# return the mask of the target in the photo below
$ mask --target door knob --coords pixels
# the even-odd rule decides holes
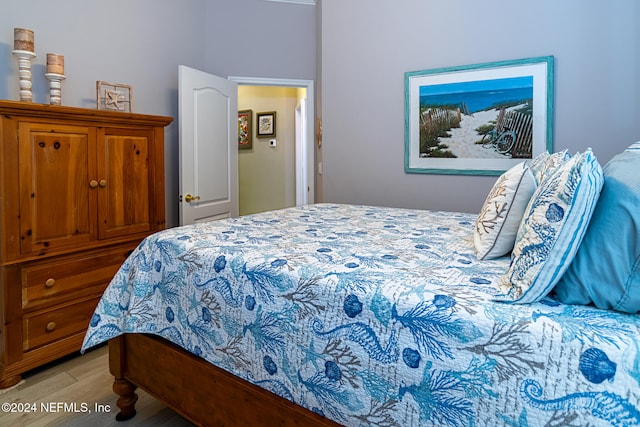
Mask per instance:
[[[200,200],[200,196],[192,196],[192,195],[188,193],[185,197],[185,201],[188,203],[190,203],[193,201],[195,201]]]

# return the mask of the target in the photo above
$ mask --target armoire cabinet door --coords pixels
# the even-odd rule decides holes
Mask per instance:
[[[95,185],[95,129],[90,127],[58,125],[54,124],[21,122],[19,126],[20,204],[21,253],[25,254],[36,253],[45,253],[63,246],[81,244],[95,239],[97,234],[96,218],[97,194]]]
[[[150,158],[153,154],[152,146],[154,135],[151,130],[120,129],[114,128],[100,128],[98,132],[98,149],[101,154],[98,158],[98,174],[99,178],[98,207],[99,238],[104,239],[144,232],[149,232],[152,228],[152,220],[151,203],[153,185],[150,170]]]
[[[144,237],[165,227],[164,174],[164,128],[172,122],[171,117],[4,100],[0,100],[0,389],[15,385],[20,381],[22,373],[79,350],[93,311],[104,290],[124,261]]]

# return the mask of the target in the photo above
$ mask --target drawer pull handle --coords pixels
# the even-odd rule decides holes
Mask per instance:
[[[92,180],[89,182],[89,186],[92,188],[94,188],[98,187],[99,184],[97,180]]]
[[[55,329],[57,325],[55,322],[49,322],[46,326],[46,330],[50,332],[54,330],[56,330]]]
[[[99,182],[99,186],[104,188],[105,186],[106,188],[107,183],[108,182],[104,179],[101,179]]]
[[[45,287],[48,288],[52,288],[55,284],[56,280],[53,278],[48,278],[45,282]]]

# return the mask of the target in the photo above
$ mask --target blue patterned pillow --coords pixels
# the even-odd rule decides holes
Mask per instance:
[[[546,151],[532,159],[529,163],[529,167],[531,170],[535,179],[536,185],[539,185],[545,176],[549,175],[567,160],[571,158],[571,156],[566,149],[565,150],[551,154]]]
[[[613,158],[604,167],[604,185],[597,205],[582,243],[573,261],[554,290],[554,297],[559,301],[570,304],[593,304],[600,308],[632,313],[640,313],[640,141]]]
[[[558,281],[574,257],[583,237],[599,196],[603,183],[602,169],[590,149],[581,154],[577,154],[565,162],[550,174],[545,176],[530,201],[519,229],[512,255],[509,271],[500,279],[500,289],[504,293],[495,298],[499,300],[521,303],[530,303],[538,301],[548,294]]]

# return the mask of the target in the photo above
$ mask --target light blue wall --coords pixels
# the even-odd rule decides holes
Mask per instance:
[[[205,66],[207,71],[222,76],[260,77],[309,80],[314,80],[316,75],[316,7],[312,5],[273,2],[261,0],[207,0],[206,5],[206,29]]]
[[[203,66],[204,37],[206,25],[204,13],[205,0],[190,0],[183,2],[172,0],[115,0],[103,1],[65,0],[56,2],[45,0],[23,0],[16,2],[3,2],[0,18],[0,98],[18,100],[17,64],[11,53],[13,46],[13,27],[31,28],[35,34],[35,48],[37,56],[33,66],[34,102],[48,103],[48,83],[44,77],[47,52],[64,54],[66,79],[63,84],[63,105],[79,107],[95,108],[95,80],[129,84],[134,87],[134,112],[171,115],[177,112],[177,64],[188,63],[195,67]]]
[[[134,111],[177,117],[177,65],[182,64],[224,76],[308,79],[319,81],[322,90],[315,98],[322,103],[323,129],[323,174],[324,200],[477,212],[495,178],[471,176],[406,175],[403,168],[404,144],[404,72],[441,67],[554,54],[556,59],[555,146],[576,151],[591,146],[602,163],[640,137],[640,8],[638,0],[562,0],[544,0],[521,2],[502,0],[467,1],[385,0],[324,0],[318,7],[258,0],[116,0],[102,1],[70,0],[23,0],[3,3],[0,18],[0,98],[18,100],[17,65],[12,55],[14,26],[34,29],[37,58],[34,64],[34,101],[48,103],[47,83],[43,76],[47,51],[65,54],[64,105],[94,108],[96,79],[134,85]],[[167,224],[177,224],[178,170],[178,130],[175,121],[166,131]],[[322,35],[316,51],[316,27]]]
[[[575,152],[591,146],[603,165],[615,154],[640,138],[640,3],[636,0],[548,0],[526,1],[488,0],[479,1],[461,0],[436,1],[414,0],[389,1],[383,0],[322,0],[321,73],[321,91],[323,126],[323,189],[325,201],[358,203],[477,212],[496,177],[404,174],[404,72],[548,55],[555,56],[554,148]]]
[[[67,106],[95,108],[95,81],[99,80],[133,85],[134,112],[172,116],[176,120],[165,131],[165,165],[167,225],[176,225],[178,221],[178,65],[182,64],[223,76],[232,75],[250,77],[315,79],[315,6],[268,2],[260,0],[108,0],[98,1],[76,0],[22,0],[2,2],[0,9],[0,99],[18,100],[17,62],[11,53],[13,49],[13,27],[34,29],[36,56],[33,66],[33,82],[34,102],[49,103],[48,83],[44,77],[47,52],[64,54],[66,79],[63,84],[62,103]]]

